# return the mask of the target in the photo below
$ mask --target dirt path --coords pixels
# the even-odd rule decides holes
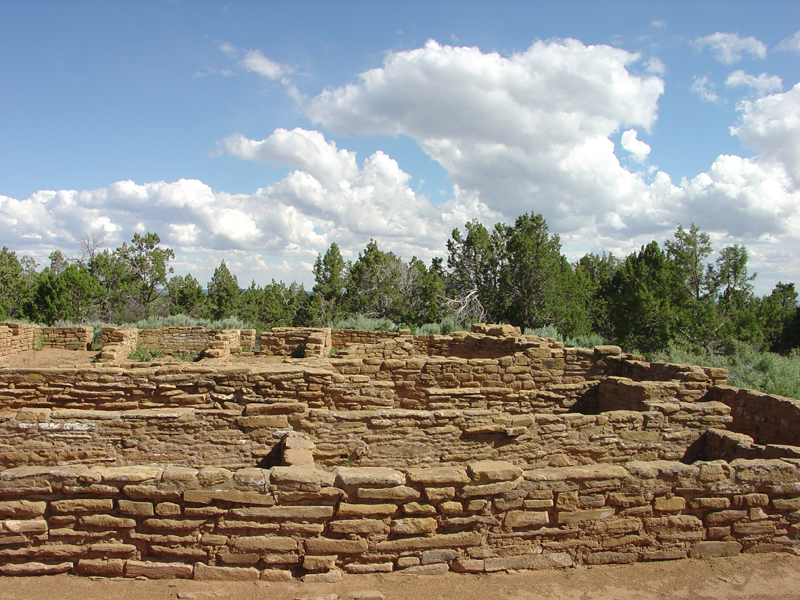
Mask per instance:
[[[784,554],[744,555],[728,559],[670,561],[654,563],[484,575],[460,575],[452,573],[432,576],[394,574],[346,577],[338,584],[271,583],[261,582],[205,582],[181,580],[157,581],[74,577],[67,575],[32,578],[0,578],[0,600],[91,600],[98,599],[133,600],[202,600],[287,600],[314,598],[327,600],[337,594],[343,600],[365,591],[379,591],[389,600],[581,600],[608,598],[613,600],[666,599],[751,599],[788,600],[800,599],[800,557]]]

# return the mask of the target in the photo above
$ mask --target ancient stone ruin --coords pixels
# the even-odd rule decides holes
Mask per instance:
[[[800,401],[729,387],[724,370],[685,365],[648,363],[613,346],[566,348],[556,340],[520,335],[513,327],[476,324],[472,331],[436,336],[315,329],[275,329],[256,338],[253,330],[208,331],[199,329],[130,330],[104,329],[99,362],[71,368],[0,368],[0,520],[0,574],[57,573],[162,578],[336,581],[346,572],[473,573],[732,555],[742,552],[800,552]],[[91,329],[49,330],[30,325],[0,324],[0,357],[36,347],[86,348],[92,338]],[[169,358],[141,364],[125,358],[136,346],[205,353],[209,358],[194,363]]]

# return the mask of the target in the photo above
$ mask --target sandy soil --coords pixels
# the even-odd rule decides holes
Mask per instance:
[[[0,600],[90,600],[99,599],[138,600],[209,599],[232,600],[287,600],[316,598],[320,600],[357,598],[367,591],[381,591],[386,600],[582,600],[600,598],[619,600],[660,599],[755,599],[784,600],[800,598],[800,557],[783,554],[767,554],[705,560],[688,560],[613,566],[571,568],[566,570],[538,571],[484,575],[461,575],[452,573],[432,576],[394,574],[347,576],[338,584],[275,583],[257,582],[205,582],[182,580],[164,580],[160,581],[98,578],[94,579],[64,575],[18,578],[0,578]]]

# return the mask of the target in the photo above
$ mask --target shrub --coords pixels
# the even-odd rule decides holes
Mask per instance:
[[[329,323],[328,326],[334,329],[348,329],[364,331],[392,331],[397,327],[395,323],[389,319],[383,318],[379,319],[367,317],[361,314],[357,314],[338,321]]]
[[[146,350],[137,348],[137,349],[130,353],[128,359],[141,362],[148,362],[154,359],[159,358],[163,358],[165,355],[162,349]]]

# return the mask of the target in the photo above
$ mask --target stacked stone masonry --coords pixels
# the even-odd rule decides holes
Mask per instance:
[[[296,354],[295,339],[304,347],[340,343],[338,359],[315,347],[305,360],[288,358],[283,363],[130,363],[119,357],[103,366],[65,369],[0,369],[0,574],[66,572],[91,575],[167,578],[335,581],[345,573],[404,571],[409,573],[482,572],[729,555],[745,552],[800,552],[800,450],[797,446],[800,402],[728,387],[724,370],[648,363],[615,347],[567,348],[554,340],[521,335],[510,327],[478,324],[473,332],[442,336],[387,335],[372,339],[330,330],[273,331],[274,341],[260,337],[262,354]],[[141,331],[104,330],[104,348],[140,340]]]

